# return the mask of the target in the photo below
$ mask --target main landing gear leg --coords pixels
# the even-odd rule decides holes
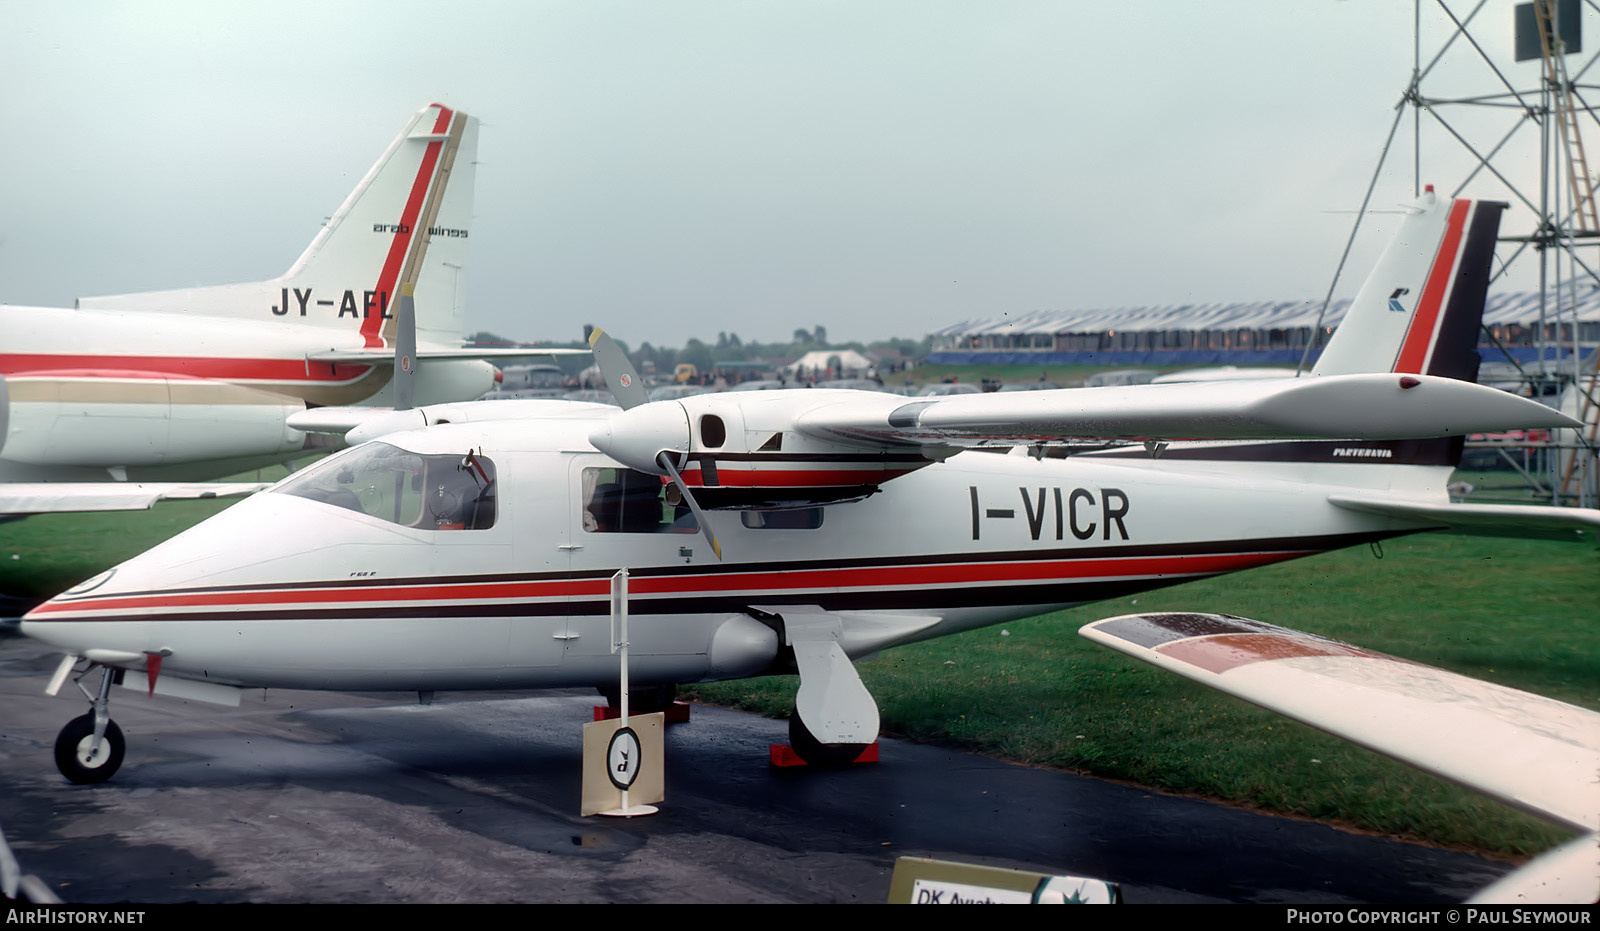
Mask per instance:
[[[801,680],[789,726],[791,748],[806,762],[813,765],[838,766],[854,762],[877,737],[879,726],[878,708],[837,639],[843,628],[838,618],[827,614],[784,614],[785,634],[791,645]]]
[[[75,683],[91,702],[91,712],[70,721],[59,734],[55,746],[55,757],[58,768],[69,781],[78,784],[96,784],[110,779],[119,769],[125,755],[125,742],[119,727],[109,717],[109,695],[115,671],[109,667],[104,667],[97,694],[92,697],[79,678]]]

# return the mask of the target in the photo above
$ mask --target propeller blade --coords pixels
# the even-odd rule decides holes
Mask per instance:
[[[699,527],[719,560],[723,560],[723,553],[704,511],[700,506],[672,462],[672,452],[663,450],[658,456],[657,461],[667,472],[690,507]]]
[[[626,410],[648,402],[649,398],[642,381],[620,346],[600,328],[596,327],[590,334],[589,341],[595,361],[606,380],[608,387],[622,409]]]
[[[8,433],[9,405],[8,391],[4,377],[0,374],[0,448],[4,447]]]
[[[413,408],[416,360],[417,354],[413,287],[409,282],[402,285],[396,313],[395,361],[393,374],[394,386],[394,409],[399,412]]]

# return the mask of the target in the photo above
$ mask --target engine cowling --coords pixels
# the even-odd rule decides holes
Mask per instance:
[[[590,437],[596,447],[631,468],[661,476],[666,473],[656,460],[661,452],[669,452],[700,505],[706,509],[763,510],[807,507],[856,500],[876,492],[882,483],[932,463],[919,446],[907,444],[877,448],[830,442],[795,429],[800,414],[833,403],[900,405],[906,399],[867,392],[798,389],[755,393],[699,395],[679,400],[647,403],[616,414]]]

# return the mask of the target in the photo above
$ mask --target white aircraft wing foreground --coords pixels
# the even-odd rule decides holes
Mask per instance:
[[[1595,901],[1600,895],[1600,786],[1600,713],[1294,630],[1228,615],[1169,613],[1114,617],[1086,625],[1079,632],[1090,640],[1331,733],[1584,834],[1492,888],[1493,895],[1507,901]]]

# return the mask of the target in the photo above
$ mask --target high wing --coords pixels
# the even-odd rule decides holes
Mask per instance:
[[[1600,894],[1600,860],[1595,832],[1600,829],[1600,713],[1286,628],[1226,615],[1173,613],[1123,616],[1092,622],[1079,631],[1090,640],[1318,728],[1584,834],[1576,841],[1547,854],[1490,890],[1496,898],[1567,899],[1593,903]]]
[[[932,443],[966,447],[1105,439],[1143,440],[1292,438],[1415,438],[1454,435],[1479,429],[1468,426],[1481,420],[1520,422],[1529,419],[1567,421],[1564,415],[1512,395],[1449,378],[1381,373],[1195,384],[1149,385],[945,397],[900,403],[886,412],[857,405],[820,407],[797,418],[796,429],[815,437],[849,442]]]
[[[471,346],[445,347],[420,346],[415,353],[416,358],[423,360],[465,360],[546,356],[552,357],[590,355],[590,351],[581,349],[528,347],[475,347]],[[308,353],[307,358],[313,362],[353,362],[392,363],[394,359],[393,349],[363,349],[327,350]]]
[[[666,476],[660,457],[666,452],[702,505],[712,508],[768,508],[848,501],[876,491],[879,485],[970,447],[1036,445],[1112,440],[1303,438],[1376,439],[1429,437],[1490,430],[1573,425],[1569,417],[1535,402],[1464,381],[1433,376],[1380,373],[1230,383],[1155,385],[916,399],[865,391],[805,389],[700,395],[675,401],[648,402],[623,410],[560,402],[476,402],[431,406],[396,412],[355,408],[317,408],[291,416],[288,425],[305,431],[342,434],[351,443],[437,423],[549,416],[559,410],[604,421],[589,437],[596,447],[630,468]]]
[[[159,500],[191,500],[242,497],[268,487],[271,483],[0,483],[0,517],[12,517],[46,513],[131,510],[149,509]]]
[[[687,483],[710,491],[699,498],[707,507],[778,507],[847,500],[875,491],[878,485],[969,447],[1067,444],[1111,440],[1303,438],[1376,439],[1433,437],[1491,429],[1477,424],[1568,425],[1567,416],[1526,399],[1458,380],[1431,376],[1378,373],[1247,382],[1078,389],[910,400],[871,392],[803,390],[701,395],[674,401],[652,402],[614,413],[590,437],[595,446],[632,469],[665,475],[658,462],[663,453],[674,455]]]
[[[432,405],[406,410],[358,407],[320,407],[295,413],[288,418],[289,426],[306,432],[341,436],[352,445],[391,433],[425,428],[436,424],[537,419],[590,418],[616,410],[610,405],[554,399],[501,399],[495,400]]]

